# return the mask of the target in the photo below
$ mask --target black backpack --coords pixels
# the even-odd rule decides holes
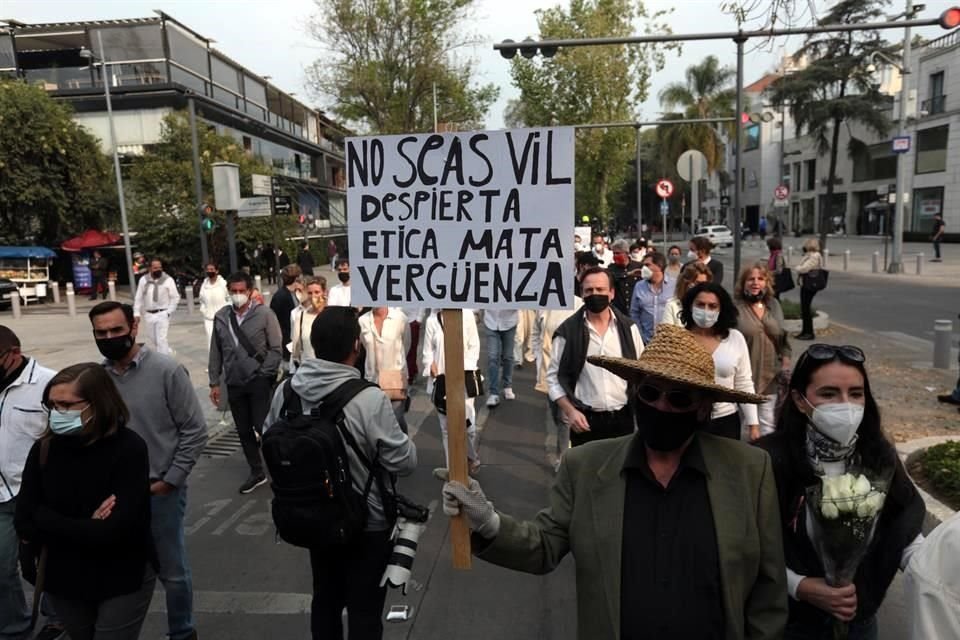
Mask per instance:
[[[272,516],[280,538],[292,545],[309,548],[344,544],[363,531],[367,520],[367,500],[375,477],[379,452],[372,462],[367,459],[344,424],[343,408],[358,393],[374,384],[358,378],[343,383],[323,399],[322,403],[305,415],[300,397],[292,390],[289,379],[283,383],[284,402],[278,419],[262,437],[262,455],[269,470],[274,497],[272,501]],[[362,493],[352,486],[349,461],[345,444],[349,445],[370,473]]]

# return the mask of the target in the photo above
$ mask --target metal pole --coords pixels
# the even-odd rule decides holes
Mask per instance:
[[[893,242],[891,258],[888,268],[888,273],[903,273],[902,255],[903,249],[904,207],[905,153],[898,153],[896,168],[896,186],[895,207],[893,219]],[[908,78],[910,73],[911,35],[911,30],[908,25],[904,30],[903,51],[901,74],[900,104],[897,128],[897,136],[903,136],[906,122],[906,110],[908,94]],[[906,0],[906,17],[912,16],[913,10],[912,0]]]
[[[688,166],[690,173],[690,189],[691,193],[690,204],[690,213],[691,227],[693,227],[699,219],[699,195],[698,191],[699,181],[699,173],[694,174],[694,169],[693,154],[689,158]]]
[[[102,31],[98,31],[97,35],[101,58],[101,76],[104,86],[105,97],[108,114],[110,145],[112,149],[121,218],[121,222],[123,235],[131,298],[135,298],[136,292],[136,283],[133,271],[132,251],[126,211],[121,172],[116,139],[115,125],[113,115],[111,97],[109,88],[110,82],[108,77],[107,62],[104,57],[104,49],[102,41]]]
[[[785,171],[785,104],[781,104],[781,117],[780,126],[781,130],[780,143],[780,150],[779,173],[778,185],[784,185]],[[783,219],[783,211],[779,211],[776,217],[778,221],[777,227],[776,237],[782,237],[784,224]],[[792,192],[795,188],[795,180],[793,180],[790,186]],[[789,199],[783,209],[787,209],[789,218]]]
[[[641,129],[639,125],[635,127],[636,131],[636,171],[637,193],[637,237],[642,236],[642,208],[643,192],[642,185],[641,134]]]
[[[225,211],[229,258],[230,272],[234,273],[238,271],[238,265],[236,244],[235,231],[235,226],[233,217],[235,212],[231,211]]]
[[[198,224],[200,236],[201,255],[203,264],[200,266],[204,268],[209,261],[209,254],[206,233],[202,227],[202,214],[199,213],[199,209],[203,204],[202,183],[199,153],[198,137],[196,123],[195,104],[194,100],[191,96],[188,100],[189,116],[189,121],[191,129],[192,158],[194,178],[194,186],[197,209],[200,224]]]
[[[437,97],[437,87],[435,81],[433,84],[433,129],[436,133],[438,129],[438,120]]]
[[[746,37],[741,33],[734,38],[737,48],[736,81],[736,94],[735,149],[734,212],[733,216],[734,226],[734,260],[733,281],[735,282],[740,270],[741,252],[741,184],[742,160],[742,136],[743,124],[741,115],[743,108],[743,79],[744,47]]]

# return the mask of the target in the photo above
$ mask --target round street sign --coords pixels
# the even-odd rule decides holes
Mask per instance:
[[[776,200],[783,201],[788,199],[790,192],[789,188],[785,185],[780,185],[775,188],[774,193],[774,197]]]
[[[668,198],[673,194],[674,188],[673,184],[669,180],[665,179],[662,179],[657,182],[655,187],[657,195],[663,198]]]

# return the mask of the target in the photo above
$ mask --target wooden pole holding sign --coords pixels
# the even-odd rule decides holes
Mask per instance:
[[[450,480],[459,482],[465,486],[469,485],[468,473],[464,366],[463,312],[459,309],[444,309],[443,314],[446,401],[448,440],[448,471]],[[469,524],[462,513],[451,520],[451,540],[453,552],[453,568],[458,569],[471,569],[471,549]]]

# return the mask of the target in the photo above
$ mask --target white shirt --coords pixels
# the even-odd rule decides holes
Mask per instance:
[[[607,268],[613,261],[613,251],[607,248],[599,255],[594,249],[593,254],[600,262],[600,267]]]
[[[200,289],[199,296],[200,311],[205,320],[213,320],[215,315],[221,308],[230,304],[229,295],[226,281],[222,276],[218,274],[215,281],[211,282],[209,278],[204,278]]]
[[[667,324],[682,327],[684,326],[680,318],[680,313],[682,309],[682,302],[674,296],[665,305],[659,324]]]
[[[341,283],[334,286],[329,290],[327,298],[327,306],[351,306],[351,290],[350,286],[346,286]]]
[[[617,411],[628,403],[626,380],[607,370],[586,361],[582,370],[575,389],[575,398],[595,411]],[[587,355],[622,357],[622,353],[615,316],[610,311],[610,321],[603,335],[598,332],[591,323],[587,321],[589,340]],[[549,398],[554,401],[567,395],[559,381],[559,367],[565,346],[565,339],[557,336],[553,341],[546,377]],[[637,356],[641,355],[644,348],[639,330],[634,324],[630,330]]]
[[[519,310],[485,310],[483,316],[484,326],[493,331],[506,331],[518,325],[519,321]]]
[[[955,514],[932,531],[927,539],[917,548],[908,562],[905,574],[905,588],[910,625],[910,640],[922,640],[960,638],[960,514]]]
[[[578,296],[574,296],[574,310],[542,310],[537,312],[532,331],[531,342],[533,351],[536,355],[537,377],[535,389],[544,393],[548,393],[547,376],[548,367],[551,360],[551,353],[554,334],[561,324],[583,306],[583,300]]]
[[[755,393],[748,348],[743,336],[737,329],[731,329],[728,337],[721,342],[712,354],[715,367],[715,383],[724,387],[750,393]],[[757,405],[745,403],[740,405],[741,416],[744,424],[749,425],[759,424]],[[729,402],[714,402],[711,418],[714,419],[730,415],[737,411],[737,405]]]
[[[42,406],[43,391],[49,381],[56,373],[52,370],[39,366],[35,360],[30,358],[22,372],[0,395],[0,503],[8,502],[19,493],[23,469],[30,450],[36,440],[47,430],[48,422],[47,412]]]
[[[139,280],[134,303],[134,317],[141,317],[143,313],[160,310],[165,310],[167,316],[172,315],[181,299],[173,278],[165,274],[160,279],[155,279],[148,273]],[[156,290],[156,300],[153,299]]]
[[[418,322],[423,323],[426,315],[427,309],[418,307],[400,307],[407,319],[408,323]]]
[[[432,312],[426,321],[424,333],[422,356],[422,366],[423,376],[430,378],[431,364],[436,364],[438,376],[445,373],[444,333],[436,312]],[[478,331],[474,314],[469,310],[464,309],[462,313],[462,328],[464,344],[464,371],[477,370],[480,356],[480,343]]]
[[[406,316],[400,308],[391,307],[383,321],[381,332],[377,333],[373,309],[359,318],[361,333],[360,337],[366,351],[365,366],[365,379],[378,384],[380,370],[400,370],[404,372],[403,377],[406,381],[406,356],[411,340],[410,328]]]
[[[300,304],[291,313],[291,341],[289,349],[291,356],[290,367],[292,372],[297,364],[309,359],[315,358],[315,353],[311,341],[311,331],[313,323],[319,313],[314,311],[312,304],[309,309]]]

